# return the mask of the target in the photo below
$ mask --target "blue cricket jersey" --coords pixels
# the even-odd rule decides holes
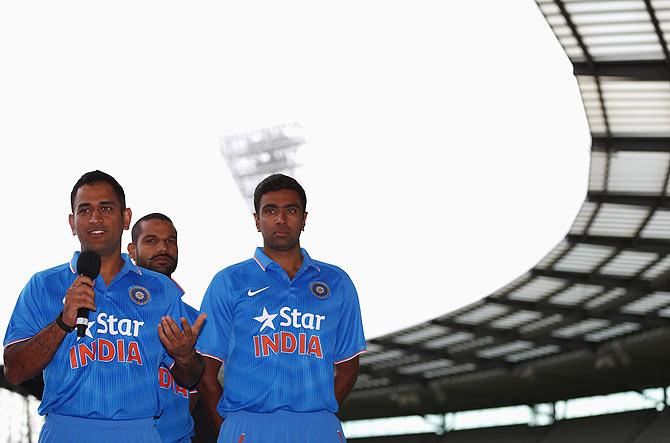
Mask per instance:
[[[194,391],[190,391],[177,384],[172,375],[166,367],[161,366],[158,372],[159,394],[159,400],[162,406],[162,413],[156,420],[156,426],[163,442],[173,442],[190,441],[190,437],[194,434],[194,422],[190,412],[190,404],[189,400],[190,396]],[[192,326],[198,316],[198,311],[184,302],[185,313],[185,317]]]
[[[334,393],[334,365],[352,358],[366,349],[357,292],[348,275],[336,266],[312,260],[302,248],[303,263],[292,281],[280,266],[265,255],[261,248],[257,248],[254,258],[226,268],[214,277],[204,296],[201,308],[208,316],[195,348],[202,354],[225,362],[225,387],[217,409],[222,416],[231,411],[269,412],[284,410],[296,412],[328,411],[337,412],[338,406]]]
[[[89,313],[89,325],[85,336],[78,340],[75,331],[66,335],[51,361],[44,370],[44,393],[38,412],[42,415],[51,413],[68,416],[99,419],[134,419],[154,417],[159,410],[157,374],[160,364],[168,366],[173,363],[158,337],[158,325],[162,316],[170,315],[174,318],[185,316],[180,290],[170,279],[161,274],[135,266],[126,254],[122,254],[125,263],[122,269],[107,286],[100,275],[95,281],[95,301],[97,310]],[[79,252],[75,252],[71,262],[35,274],[22,291],[13,312],[3,343],[5,347],[31,338],[53,321],[62,310],[66,291],[77,277],[75,270]]]

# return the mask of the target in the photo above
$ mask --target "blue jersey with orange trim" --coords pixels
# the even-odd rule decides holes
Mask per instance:
[[[258,248],[253,259],[226,268],[214,277],[205,294],[200,311],[208,315],[195,348],[202,354],[225,362],[225,383],[223,395],[217,409],[222,416],[231,411],[270,412],[277,410],[304,412],[326,410],[336,413],[338,406],[334,393],[334,365],[352,358],[365,350],[365,342],[357,293],[348,275],[336,266],[312,260],[303,248],[303,264],[292,280],[278,264],[270,259]]]
[[[166,367],[162,366],[158,370],[159,394],[159,400],[161,404],[162,413],[156,420],[156,426],[163,442],[173,442],[190,441],[190,437],[194,434],[194,422],[190,412],[190,395],[195,392],[182,387],[176,383],[170,371]],[[185,310],[185,317],[192,326],[198,316],[198,311],[186,303],[183,303]]]
[[[157,374],[160,364],[168,366],[173,363],[158,337],[158,325],[162,316],[170,315],[174,318],[185,316],[180,290],[170,279],[161,274],[136,267],[126,254],[122,254],[125,264],[108,286],[99,275],[94,286],[96,310],[89,313],[89,325],[85,336],[78,340],[76,332],[68,333],[43,372],[45,385],[43,396],[38,412],[43,415],[47,413],[86,418],[111,419],[134,419],[154,417],[159,410]],[[71,262],[35,274],[24,288],[13,311],[3,343],[5,347],[31,338],[52,322],[62,310],[66,291],[77,277],[75,270],[79,252],[75,252]]]

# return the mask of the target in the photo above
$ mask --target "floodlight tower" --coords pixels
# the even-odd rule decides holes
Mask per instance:
[[[253,193],[257,184],[266,176],[276,173],[283,173],[291,176],[299,165],[296,160],[297,149],[304,143],[301,127],[297,122],[243,133],[225,136],[221,138],[221,152],[246,203],[253,209]]]

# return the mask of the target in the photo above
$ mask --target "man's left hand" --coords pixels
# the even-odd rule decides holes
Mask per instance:
[[[206,313],[201,313],[192,326],[183,316],[180,320],[183,327],[181,329],[171,316],[162,317],[161,321],[158,326],[158,333],[161,341],[171,356],[176,360],[188,358],[192,356],[195,343],[206,317]]]

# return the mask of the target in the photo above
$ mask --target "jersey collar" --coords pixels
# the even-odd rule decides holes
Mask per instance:
[[[133,263],[128,254],[122,253],[121,255],[124,260],[124,265],[119,274],[124,276],[127,272],[132,271],[138,275],[142,275],[140,268]],[[78,258],[80,254],[80,251],[75,251],[69,265],[70,265],[70,269],[73,274],[76,274],[76,265]]]
[[[267,271],[266,270],[270,264],[274,264],[279,267],[279,265],[267,256],[263,251],[262,247],[257,247],[253,258],[263,271]],[[312,267],[320,272],[320,268],[313,259],[312,259],[304,248],[301,248],[300,250],[303,257],[303,263],[302,267]]]

